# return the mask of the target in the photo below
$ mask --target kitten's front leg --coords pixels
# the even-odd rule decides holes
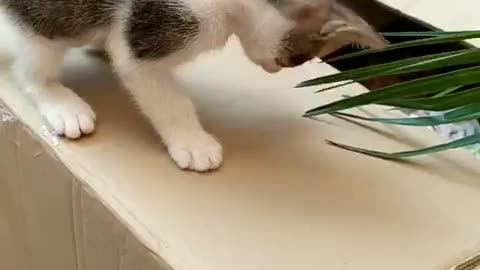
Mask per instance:
[[[60,43],[40,37],[24,33],[19,29],[18,36],[20,42],[16,48],[16,59],[13,68],[13,72],[18,84],[29,97],[40,113],[45,119],[55,135],[63,135],[68,138],[75,139],[93,132],[95,128],[95,114],[91,107],[81,98],[70,89],[62,85],[59,78],[59,73],[60,69],[66,49],[66,47]]]
[[[144,114],[148,117],[165,144],[171,157],[177,164],[180,168],[202,172],[216,169],[222,164],[222,148],[218,141],[211,135],[204,130],[198,118],[193,105],[190,99],[182,90],[176,81],[170,69],[152,69],[140,64],[139,67],[120,73],[121,78],[139,105]],[[122,71],[122,66],[118,68]]]

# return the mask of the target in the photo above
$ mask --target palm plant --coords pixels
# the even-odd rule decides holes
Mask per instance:
[[[399,76],[419,72],[435,71],[435,74],[389,85],[380,89],[355,96],[345,98],[310,110],[305,113],[305,117],[315,117],[326,114],[348,118],[358,121],[368,121],[395,125],[414,126],[435,126],[479,119],[480,115],[480,48],[472,47],[448,52],[431,54],[364,67],[352,69],[302,82],[296,87],[305,87],[337,84],[319,90],[319,92],[335,89],[336,87],[355,82],[363,82],[367,80],[389,76]],[[384,33],[383,36],[412,37],[416,39],[394,44],[382,49],[366,50],[340,56],[326,61],[332,63],[341,60],[347,60],[406,48],[411,49],[420,46],[458,42],[480,38],[480,31],[444,32],[418,32]],[[332,145],[343,149],[384,159],[400,159],[468,146],[473,144],[480,143],[480,133],[446,143],[412,151],[389,153],[369,150],[328,141]],[[343,111],[368,105],[376,105],[389,106],[398,109],[419,110],[444,113],[432,116],[395,118],[368,118]]]

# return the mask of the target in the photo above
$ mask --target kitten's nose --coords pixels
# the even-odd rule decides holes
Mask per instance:
[[[295,67],[303,64],[311,59],[313,57],[309,57],[311,56],[304,54],[300,54],[302,55],[297,55],[291,56],[287,58],[279,58],[275,59],[276,62],[279,66],[291,68],[291,67]]]
[[[263,69],[269,73],[274,73],[279,72],[282,68],[282,66],[278,64],[278,62],[274,61],[276,62],[270,61],[266,61],[268,62],[263,62],[261,65]]]
[[[289,61],[290,67],[293,67],[301,65],[310,60],[312,58],[308,55],[303,54],[301,55],[297,55],[290,57],[288,63]]]

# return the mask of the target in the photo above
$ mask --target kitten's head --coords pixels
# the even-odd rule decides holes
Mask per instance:
[[[266,0],[267,4],[262,12],[258,14],[258,18],[251,18],[251,21],[242,23],[249,25],[253,32],[239,36],[248,57],[255,63],[261,66],[268,72],[276,72],[286,67],[293,67],[298,66],[316,57],[322,57],[326,53],[350,44],[358,44],[365,47],[373,47],[377,48],[386,45],[386,41],[381,38],[366,22],[353,12],[333,0]]]

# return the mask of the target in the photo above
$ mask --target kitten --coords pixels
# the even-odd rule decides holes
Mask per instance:
[[[200,53],[223,47],[230,35],[237,35],[248,58],[268,72],[277,72],[283,68],[298,66],[315,57],[326,36],[321,33],[321,27],[331,20],[331,12],[338,4],[330,0],[81,0],[0,0],[0,4],[19,36],[21,42],[17,46],[13,72],[20,86],[24,90],[55,133],[73,139],[92,133],[95,128],[95,113],[89,105],[71,90],[61,84],[59,80],[59,70],[65,53],[69,48],[90,45],[100,50],[105,50],[110,57],[114,70],[162,139],[171,157],[180,168],[198,171],[206,171],[218,168],[222,162],[222,145],[202,127],[191,101],[183,92],[175,78],[174,71],[179,65],[192,60]]]

